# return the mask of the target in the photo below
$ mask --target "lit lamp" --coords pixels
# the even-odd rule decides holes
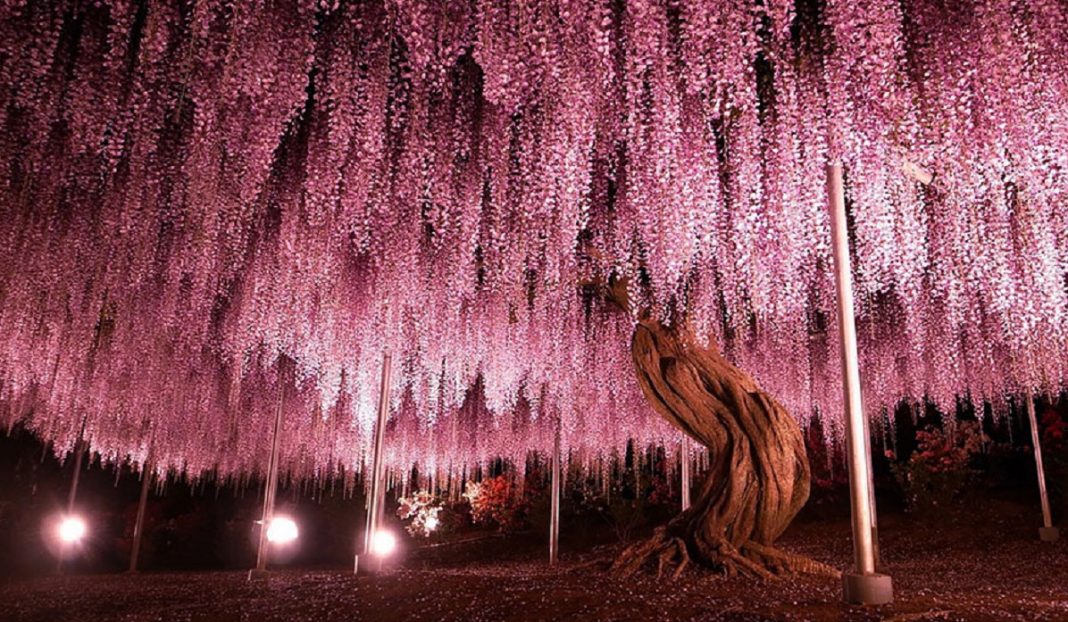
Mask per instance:
[[[269,523],[267,528],[266,537],[270,543],[278,545],[285,545],[290,543],[297,539],[299,534],[296,523],[290,517],[280,516],[272,519]]]
[[[377,530],[372,537],[371,546],[371,553],[379,558],[383,558],[392,554],[396,547],[396,538],[391,532],[384,530]]]
[[[85,522],[82,518],[75,515],[70,515],[62,518],[57,527],[56,534],[60,542],[65,545],[75,544],[81,541],[87,533],[87,526]]]
[[[268,548],[274,549],[279,554],[287,555],[295,551],[290,546],[298,539],[299,533],[298,526],[292,518],[285,516],[275,516],[266,521],[255,521],[263,529],[260,536],[261,546],[258,556],[262,558],[258,560],[258,566],[262,561],[262,567],[253,568],[249,572],[249,580],[268,577],[267,567],[267,552]]]
[[[41,533],[47,548],[57,559],[56,572],[61,572],[64,559],[68,554],[80,549],[88,532],[88,523],[80,516],[68,513],[68,514],[55,515],[45,522]]]

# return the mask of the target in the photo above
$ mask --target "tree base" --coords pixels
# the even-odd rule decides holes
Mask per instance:
[[[1059,538],[1059,531],[1057,527],[1040,527],[1039,532],[1040,540],[1044,542],[1056,542]]]
[[[669,526],[657,527],[652,538],[630,546],[617,558],[612,567],[612,571],[624,577],[628,577],[638,572],[655,560],[658,579],[673,566],[672,579],[676,578],[692,565],[695,556],[699,565],[709,567],[730,576],[742,575],[771,580],[780,575],[807,574],[838,578],[842,573],[833,567],[809,558],[779,550],[773,547],[752,541],[748,541],[738,548],[725,539],[689,544],[685,538],[670,534]],[[690,555],[691,548],[695,550],[696,556]]]
[[[893,593],[891,577],[883,574],[872,574],[866,575],[850,573],[844,573],[843,578],[843,598],[845,602],[853,604],[870,605],[884,605],[893,601]]]
[[[665,526],[657,530],[650,540],[631,546],[622,553],[613,566],[617,573],[630,576],[655,561],[658,577],[673,565],[675,577],[692,565],[700,565],[731,575],[740,574],[765,579],[780,575],[800,573],[839,577],[839,571],[825,564],[776,549],[773,545],[808,499],[811,476],[803,438],[796,420],[748,375],[713,349],[694,345],[692,334],[647,318],[636,324],[631,350],[639,385],[653,409],[672,425],[706,447],[711,458],[705,480],[691,506]]]

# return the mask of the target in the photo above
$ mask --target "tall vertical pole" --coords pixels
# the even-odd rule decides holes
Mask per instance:
[[[557,563],[559,548],[559,529],[561,478],[561,452],[560,447],[561,441],[560,418],[556,422],[551,468],[551,499],[549,562],[551,566]]]
[[[68,495],[67,510],[68,517],[73,514],[76,497],[87,443],[84,441],[84,433],[86,425],[86,417],[83,417],[75,447],[75,461],[71,484]],[[60,573],[63,571],[64,552],[62,549],[57,559],[56,571]]]
[[[281,427],[284,403],[284,379],[280,370],[276,413],[272,437],[272,445],[268,468],[268,475],[264,495],[264,503],[259,536],[256,566],[250,573],[249,578],[266,576],[266,572],[268,548],[267,531],[273,518],[278,476]]]
[[[847,224],[842,169],[840,162],[827,166],[827,186],[836,282],[844,393],[847,461],[849,468],[852,526],[854,545],[855,568],[853,573],[843,573],[844,599],[848,602],[863,604],[884,604],[892,601],[893,594],[890,576],[876,573],[876,561],[873,528],[874,505],[871,498],[870,447],[865,435],[867,430],[861,397]]]
[[[363,549],[363,556],[371,554],[374,537],[379,528],[380,514],[384,505],[383,474],[383,458],[384,434],[389,412],[389,393],[391,381],[391,353],[387,350],[383,354],[383,359],[377,421],[375,428],[372,464],[371,493],[368,505],[367,524]],[[359,556],[357,554],[354,565],[354,573],[358,570],[359,562]]]
[[[876,507],[873,469],[868,468],[868,488],[870,512],[870,528],[872,536],[872,541],[874,565],[876,572],[881,571],[882,567],[880,556],[878,533],[878,523]],[[870,466],[872,453],[871,448],[871,433],[868,416],[863,417],[864,426],[865,454],[867,462]]]
[[[142,465],[142,482],[137,513],[134,527],[129,572],[133,573],[137,571],[140,550],[143,537],[143,532],[147,501],[151,482],[154,478],[154,441],[150,446],[146,459]]]
[[[83,418],[75,448],[75,461],[71,484],[68,495],[67,512],[69,514],[73,513],[74,506],[76,498],[86,447],[86,443],[84,439],[84,433],[87,419]]]
[[[684,433],[681,444],[681,463],[680,467],[681,473],[681,507],[682,511],[686,511],[691,505],[691,462],[689,436]]]
[[[1052,524],[1052,518],[1045,477],[1041,449],[1040,434],[1032,396],[1028,395],[1025,399],[1026,409],[1030,425],[1032,441],[1034,451],[1042,512],[1043,516],[1043,526],[1039,530],[1041,541],[1054,542],[1059,538],[1059,531]]]

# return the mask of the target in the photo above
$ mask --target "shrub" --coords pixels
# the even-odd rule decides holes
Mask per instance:
[[[410,497],[402,498],[398,500],[397,516],[403,520],[410,520],[409,524],[405,527],[409,534],[420,537],[427,537],[442,528],[444,523],[442,514],[444,510],[442,503],[430,493],[426,491],[421,491]]]
[[[1043,460],[1046,472],[1046,481],[1052,495],[1060,499],[1062,505],[1068,508],[1068,421],[1056,410],[1049,408],[1043,412],[1040,425]]]
[[[958,424],[955,436],[946,435],[942,429],[933,426],[917,431],[917,447],[907,461],[893,464],[891,468],[897,482],[903,491],[907,507],[911,512],[924,513],[948,506],[963,492],[976,473],[971,467],[972,458],[981,450],[985,438],[977,422],[963,422]]]
[[[531,503],[529,486],[519,487],[513,478],[506,474],[485,479],[480,482],[468,482],[464,494],[471,507],[471,516],[474,523],[495,526],[499,531],[510,532],[518,531],[526,526],[526,519]]]
[[[679,491],[672,489],[664,472],[660,469],[651,474],[648,469],[640,469],[636,480],[632,471],[619,480],[612,481],[607,499],[600,490],[586,490],[580,498],[582,512],[599,516],[610,526],[617,540],[621,543],[629,542],[639,533],[650,530],[654,526],[663,524],[679,512]]]

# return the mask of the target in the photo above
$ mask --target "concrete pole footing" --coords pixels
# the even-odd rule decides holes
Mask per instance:
[[[843,573],[844,600],[848,603],[867,605],[881,605],[891,603],[893,599],[893,592],[891,576],[882,574],[865,574]]]

